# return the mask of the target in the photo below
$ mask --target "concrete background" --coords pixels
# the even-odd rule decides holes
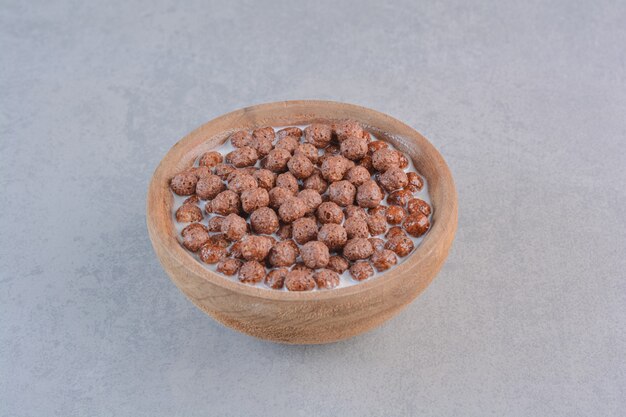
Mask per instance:
[[[341,2],[9,1],[0,0],[0,416],[295,416],[505,415],[618,416],[626,411],[626,24],[626,5],[623,1]],[[163,273],[150,246],[144,220],[145,193],[152,171],[172,144],[192,129],[218,115],[253,103],[302,98],[330,99],[355,103],[388,113],[421,131],[440,149],[455,175],[460,201],[460,228],[447,264],[427,291],[399,316],[373,332],[333,345],[289,347],[256,340],[221,327],[190,304]]]

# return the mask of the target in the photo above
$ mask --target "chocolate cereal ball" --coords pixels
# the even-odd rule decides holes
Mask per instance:
[[[192,195],[184,200],[183,203],[184,204],[197,204],[200,202],[200,198],[196,195]]]
[[[328,191],[330,200],[340,206],[347,206],[353,204],[356,193],[356,187],[348,181],[344,180],[331,183]]]
[[[274,187],[276,178],[276,174],[271,171],[267,169],[259,169],[254,172],[253,177],[257,182],[258,186],[265,189],[269,191],[270,189]]]
[[[320,204],[316,212],[317,217],[321,224],[331,223],[335,223],[339,224],[343,222],[344,215],[340,207],[336,203],[328,201],[330,202],[324,202]]]
[[[365,261],[358,261],[353,264],[350,268],[350,273],[353,279],[360,281],[367,279],[374,275],[374,270],[369,262]]]
[[[427,216],[422,213],[418,211],[414,213],[407,216],[404,221],[402,225],[408,234],[414,237],[419,237],[426,233],[430,227],[430,223]]]
[[[252,141],[252,135],[249,131],[245,131],[241,130],[230,135],[229,139],[232,145],[237,148],[245,147],[250,145]]]
[[[208,221],[208,230],[211,232],[221,232],[221,226],[222,222],[224,219],[224,217],[218,216],[213,216],[215,217],[211,217]]]
[[[258,154],[256,150],[248,146],[244,146],[235,150],[231,152],[226,155],[226,161],[238,168],[246,167],[254,165],[258,159]]]
[[[183,240],[183,246],[189,250],[193,252],[197,252],[203,244],[204,245],[209,239],[209,234],[207,228],[203,225],[199,223],[192,223],[184,228],[181,233]]]
[[[227,190],[220,193],[212,200],[211,205],[211,211],[218,214],[223,215],[227,215],[233,213],[240,213],[240,201],[239,197],[235,192],[230,190]]]
[[[314,279],[319,289],[330,289],[334,288],[338,286],[340,282],[340,278],[337,273],[329,269],[321,269],[314,274]]]
[[[362,166],[363,168],[367,169],[370,174],[374,173],[375,170],[374,170],[372,162],[372,158],[370,155],[366,155],[365,157],[361,159],[358,163],[358,166]]]
[[[272,248],[272,241],[268,238],[264,236],[248,235],[241,242],[240,248],[242,257],[248,261],[253,260],[260,262],[266,258]]]
[[[298,270],[291,270],[285,278],[284,284],[286,288],[290,291],[309,291],[314,289],[316,284],[312,274],[309,270],[296,269]]]
[[[346,271],[349,267],[349,263],[346,259],[341,256],[335,255],[329,257],[329,262],[327,266],[327,268],[336,272],[339,274],[341,274]]]
[[[252,175],[242,172],[234,172],[229,176],[227,188],[239,194],[246,190],[257,188],[258,184]]]
[[[222,233],[218,233],[209,236],[209,242],[212,244],[226,248],[230,245],[230,242],[226,239]]]
[[[389,269],[397,263],[397,259],[395,254],[392,250],[385,249],[374,252],[371,258],[371,262],[376,269],[376,270],[380,272]]]
[[[198,181],[198,177],[192,172],[188,171],[183,171],[172,178],[170,183],[170,187],[175,194],[183,196],[187,196],[191,195],[195,193],[196,185]]]
[[[370,216],[374,216],[380,214],[384,216],[384,215],[386,211],[386,207],[381,205],[376,207],[368,209],[368,213]]]
[[[261,234],[271,234],[275,232],[279,229],[279,221],[275,211],[268,207],[261,207],[252,212],[250,216],[250,222],[252,230],[256,233]]]
[[[362,128],[359,123],[353,120],[344,120],[334,125],[334,132],[337,139],[341,142],[351,137],[364,138],[364,132]]]
[[[199,257],[202,262],[209,264],[214,264],[218,262],[222,258],[226,257],[227,252],[225,248],[221,246],[210,243],[206,243],[200,248],[199,253]]]
[[[319,158],[318,149],[310,143],[302,143],[297,146],[293,156],[304,156],[310,160],[314,164],[318,163]]]
[[[380,188],[376,182],[372,180],[368,180],[358,187],[356,198],[357,204],[361,207],[370,208],[377,207],[383,199],[383,194]]]
[[[311,189],[316,191],[320,194],[323,194],[327,190],[328,184],[324,179],[320,171],[319,170],[315,170],[309,177],[304,180],[303,185],[303,189]]]
[[[388,239],[384,246],[385,249],[391,250],[401,257],[407,256],[414,248],[414,244],[412,240],[406,236],[402,235],[398,235]]]
[[[401,227],[397,226],[394,226],[389,229],[385,235],[385,239],[390,239],[397,236],[403,236],[407,237],[405,232]]]
[[[349,217],[344,223],[344,227],[347,233],[348,239],[359,238],[365,238],[369,237],[369,230],[368,225],[366,221],[358,217]]]
[[[210,151],[203,154],[200,158],[198,162],[199,166],[205,166],[211,168],[213,168],[223,161],[223,157],[219,152],[215,151]]]
[[[400,152],[398,152],[399,156],[399,168],[404,169],[408,167],[409,163],[409,161],[406,155]]]
[[[379,238],[370,238],[368,239],[374,249],[374,252],[385,249],[385,241]]]
[[[317,240],[323,243],[327,246],[329,250],[335,251],[340,249],[346,244],[348,237],[346,230],[342,225],[334,223],[327,223],[322,226],[317,234]]]
[[[302,133],[303,133],[301,129],[297,127],[289,127],[281,129],[277,132],[277,136],[279,140],[286,137],[291,137],[297,140],[301,139]]]
[[[368,217],[367,213],[363,208],[358,206],[350,205],[345,208],[346,219],[348,219],[354,217],[359,218],[366,221],[367,217]]]
[[[340,151],[343,156],[348,159],[353,160],[359,160],[367,155],[368,147],[367,141],[365,139],[358,137],[349,137],[342,141],[340,147]]]
[[[375,140],[377,141],[373,141],[368,144],[368,152],[369,154],[373,154],[375,152],[380,149],[387,148],[388,148],[388,144],[386,142],[379,140]]]
[[[221,179],[216,175],[211,174],[201,177],[198,181],[196,187],[196,193],[200,199],[206,200],[215,198],[218,194],[226,189],[224,184]]]
[[[323,148],[327,146],[330,142],[332,138],[332,129],[329,125],[314,123],[305,128],[304,133],[306,142],[311,144],[318,148]]]
[[[344,176],[347,171],[352,167],[348,160],[342,156],[338,155],[332,155],[323,159],[321,167],[321,172],[324,179],[330,182],[340,181]]]
[[[176,210],[175,215],[177,222],[184,223],[198,222],[203,219],[203,215],[201,209],[197,206],[193,204],[184,204]]]
[[[288,150],[282,149],[272,149],[268,154],[262,162],[262,166],[267,169],[273,172],[278,173],[285,172],[287,169],[287,165],[291,155]]]
[[[284,188],[288,190],[293,194],[297,193],[299,188],[298,182],[294,175],[289,172],[285,172],[277,176],[276,182],[276,186]]]
[[[296,220],[292,223],[292,235],[294,240],[299,244],[304,244],[308,242],[316,239],[318,232],[317,224],[315,220],[311,218],[304,217]]]
[[[265,274],[265,269],[263,265],[257,261],[247,261],[240,266],[238,277],[240,282],[248,284],[255,284],[259,282],[264,278]]]
[[[311,189],[304,189],[298,193],[297,197],[303,200],[307,207],[307,213],[313,213],[322,203],[322,198],[320,194],[316,191]]]
[[[269,127],[264,127],[253,131],[253,138],[251,142],[250,146],[256,150],[260,157],[262,157],[268,154],[272,148],[275,135],[273,128]]]
[[[424,184],[423,180],[417,173],[413,172],[408,172],[410,173],[407,173],[408,182],[407,189],[408,189],[413,192],[417,192],[421,190],[422,189]]]
[[[217,271],[223,274],[230,276],[235,275],[239,269],[242,264],[243,263],[239,260],[231,258],[222,258],[217,265]]]
[[[296,155],[291,157],[287,165],[289,170],[295,178],[300,179],[304,179],[308,177],[312,174],[314,170],[314,166],[312,162],[306,156],[300,155]]]
[[[366,221],[369,231],[372,236],[383,234],[387,229],[387,223],[386,219],[384,215],[379,213],[374,215],[369,215]]]
[[[300,249],[300,255],[305,265],[310,268],[313,269],[325,267],[328,263],[329,259],[329,250],[327,246],[323,243],[319,241],[312,241],[303,245]]]
[[[230,241],[235,241],[240,239],[246,234],[247,228],[247,224],[245,220],[241,217],[236,214],[231,213],[224,218],[221,223],[221,231],[225,238]]]
[[[189,171],[195,174],[198,179],[200,179],[205,176],[211,175],[212,173],[212,169],[207,166],[197,166],[199,167],[194,167],[189,169]]]
[[[300,199],[296,197],[289,197],[284,200],[283,204],[280,205],[278,213],[281,220],[286,223],[290,223],[302,217],[306,214],[307,208],[306,204]]]
[[[270,251],[269,256],[269,263],[273,266],[290,266],[294,264],[298,255],[298,250],[296,245],[292,241],[284,240],[286,241],[281,241],[275,244]]]
[[[242,208],[245,212],[250,213],[262,207],[267,207],[269,204],[269,196],[268,191],[263,188],[255,188],[253,189],[246,190],[241,193],[241,202]]]
[[[372,157],[372,161],[373,167],[377,170],[381,172],[385,172],[388,168],[398,167],[400,164],[400,159],[399,154],[397,151],[390,149],[384,148],[380,149],[373,153]]]
[[[389,224],[395,225],[399,224],[403,221],[407,214],[405,209],[400,206],[394,206],[389,206],[386,211],[385,216],[386,219]]]
[[[369,171],[365,168],[361,166],[355,166],[349,170],[345,176],[346,180],[347,180],[351,183],[357,187],[363,184],[367,181],[371,179]]]
[[[276,233],[279,239],[283,240],[290,239],[292,236],[292,225],[290,224],[282,224]]]
[[[347,241],[343,249],[343,254],[346,259],[353,261],[369,258],[372,254],[374,250],[371,244],[367,238],[355,238]]]
[[[235,171],[236,171],[236,168],[231,165],[221,163],[216,166],[214,171],[215,175],[219,176],[222,180],[226,180],[229,176],[229,175]]]
[[[265,285],[273,289],[279,289],[283,288],[285,278],[289,272],[288,268],[281,267],[283,268],[278,268],[270,271],[266,276],[264,280]]]
[[[269,197],[270,201],[269,206],[277,210],[283,202],[289,197],[293,197],[293,193],[289,190],[281,187],[273,187],[269,192]]]
[[[402,190],[397,190],[389,194],[387,198],[387,204],[392,205],[405,206],[410,198],[412,197],[412,193],[406,189],[400,189]]]
[[[425,201],[418,198],[413,198],[408,201],[407,205],[407,209],[410,215],[418,211],[422,212],[426,216],[430,215],[431,211],[430,205]]]
[[[401,168],[393,167],[386,170],[379,178],[380,183],[383,188],[387,191],[393,191],[404,187],[408,184],[408,180],[407,175]]]

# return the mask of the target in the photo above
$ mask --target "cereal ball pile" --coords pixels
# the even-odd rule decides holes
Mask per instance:
[[[181,228],[181,243],[188,250],[197,254],[199,259],[224,275],[237,277],[240,282],[278,290],[301,291],[336,288],[344,279],[362,281],[391,268],[415,249],[415,240],[429,231],[432,209],[428,203],[416,196],[424,187],[424,181],[418,173],[407,170],[409,159],[384,141],[372,139],[358,122],[345,120],[332,124],[314,123],[305,128],[287,127],[277,132],[271,127],[232,133],[229,138],[232,151],[221,153],[215,150],[200,155],[195,166],[173,176],[169,182],[173,194],[187,198],[175,209],[174,216]]]

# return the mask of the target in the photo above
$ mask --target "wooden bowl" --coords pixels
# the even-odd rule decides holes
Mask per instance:
[[[201,126],[174,145],[157,168],[150,183],[147,199],[147,224],[151,241],[162,266],[180,290],[199,308],[223,324],[249,335],[278,342],[296,344],[315,344],[332,342],[351,337],[377,327],[396,314],[426,288],[440,269],[452,243],[457,225],[457,197],[452,176],[441,155],[423,136],[408,126],[389,116],[370,109],[348,104],[326,101],[286,101],[252,106],[223,115]],[[233,131],[268,126],[301,125],[316,122],[329,122],[346,118],[358,120],[371,133],[389,142],[412,158],[416,168],[427,180],[433,211],[431,228],[421,243],[407,259],[381,276],[352,286],[329,290],[306,292],[284,292],[250,286],[207,270],[178,243],[171,213],[173,198],[168,186],[170,178],[178,172],[192,165],[197,156],[223,143]]]

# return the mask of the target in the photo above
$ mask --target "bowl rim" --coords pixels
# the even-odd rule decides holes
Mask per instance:
[[[440,249],[440,242],[450,231],[450,226],[456,229],[457,219],[457,194],[452,175],[447,164],[439,152],[424,136],[408,125],[382,112],[353,104],[324,100],[290,100],[259,104],[235,110],[212,119],[187,134],[169,149],[153,173],[147,192],[146,219],[151,240],[154,246],[157,239],[169,258],[174,259],[184,268],[223,289],[254,298],[287,302],[334,300],[379,289],[405,271],[414,270],[418,273],[420,265],[435,251]],[[180,162],[181,157],[176,153],[197,137],[208,125],[226,122],[236,123],[243,114],[260,110],[272,109],[276,111],[296,107],[308,108],[312,106],[329,107],[386,120],[402,128],[404,133],[410,135],[410,141],[417,141],[420,149],[425,150],[438,166],[439,187],[443,187],[450,203],[434,207],[431,228],[414,252],[405,260],[376,278],[345,287],[323,290],[297,292],[279,291],[241,283],[230,277],[224,276],[206,268],[179,244],[176,234],[168,233],[156,225],[158,219],[168,225],[170,231],[175,230],[171,213],[167,208],[166,199],[172,197],[169,187],[169,169]],[[187,149],[187,153],[197,149],[199,144]]]

